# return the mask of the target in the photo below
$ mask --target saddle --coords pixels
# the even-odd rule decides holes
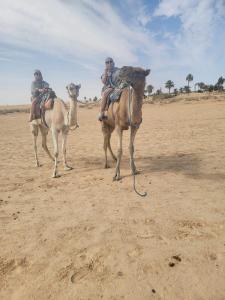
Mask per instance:
[[[47,90],[47,91],[42,94],[40,94],[34,98],[32,99],[31,114],[30,121],[37,119],[41,119],[43,123],[46,127],[48,127],[45,120],[45,111],[53,109],[54,105],[54,98],[56,98],[55,92],[50,89]]]
[[[119,86],[117,87],[108,95],[107,100],[108,108],[110,104],[115,102],[119,102],[123,89],[124,89],[129,86],[128,85],[126,82],[121,82]]]
[[[44,110],[44,111],[53,109],[54,104],[54,100],[55,99],[51,98],[45,101],[44,102],[42,105],[42,106]]]

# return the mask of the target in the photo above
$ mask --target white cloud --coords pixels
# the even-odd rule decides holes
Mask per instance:
[[[134,63],[139,61],[135,52],[141,43],[151,42],[150,37],[139,30],[125,25],[122,20],[116,13],[111,5],[107,2],[102,2],[86,0],[73,2],[68,2],[57,0],[35,1],[19,0],[1,0],[0,19],[0,34],[1,42],[6,43],[26,49],[48,53],[62,56],[67,55],[74,58],[94,57],[95,59],[102,56],[110,55],[125,63]]]
[[[175,38],[174,35],[172,41],[174,47],[174,51],[177,51],[178,56],[188,64],[192,63],[196,63],[203,60],[202,58],[206,55],[209,48],[214,46],[214,39],[218,28],[223,24],[225,25],[224,19],[221,18],[225,10],[225,4],[223,0],[185,0],[181,1],[177,0],[162,0],[160,3],[154,14],[156,16],[175,17],[179,18],[181,25],[181,29]]]
[[[147,81],[153,80],[155,87],[162,86],[166,80],[170,79],[179,85],[187,73],[192,72],[198,76],[207,72],[207,68],[216,71],[218,56],[223,54],[225,45],[224,29],[225,21],[225,5],[224,0],[162,0],[154,12],[148,11],[148,6],[143,0],[127,0],[121,4],[121,9],[108,1],[86,0],[47,0],[43,1],[25,0],[1,0],[0,7],[0,59],[3,63],[7,61],[23,61],[33,66],[30,69],[26,66],[26,71],[37,67],[35,59],[43,56],[63,60],[66,64],[71,63],[71,69],[74,77],[84,82],[80,93],[86,96],[99,95],[101,83],[99,79],[105,56],[113,56],[118,66],[129,64],[149,67],[153,70]],[[171,17],[180,20],[175,30],[162,28],[153,32],[151,28],[151,22],[166,23]],[[56,74],[52,79],[50,69],[46,79],[51,82],[56,81]],[[65,69],[63,75],[65,80],[70,79],[71,73],[67,76]],[[0,74],[0,82],[4,76]],[[47,64],[44,72],[48,71]],[[24,77],[28,76],[24,70]],[[56,84],[60,84],[59,77]],[[64,89],[64,83],[60,90]]]

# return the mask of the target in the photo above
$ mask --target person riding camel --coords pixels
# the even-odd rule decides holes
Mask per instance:
[[[105,70],[101,77],[102,82],[104,85],[102,89],[102,94],[101,92],[102,98],[100,112],[98,117],[99,121],[102,121],[103,119],[107,119],[107,117],[106,112],[108,108],[107,105],[107,100],[109,96],[114,90],[116,87],[118,83],[118,74],[120,69],[116,67],[115,68],[115,64],[112,58],[109,57],[105,59]]]
[[[45,81],[43,79],[42,74],[40,70],[35,70],[34,73],[34,80],[31,85],[31,107],[30,118],[29,120],[30,122],[35,119],[40,118],[41,109],[40,108],[41,102],[47,99],[48,98],[46,97],[55,99],[55,93],[49,88],[49,84]]]

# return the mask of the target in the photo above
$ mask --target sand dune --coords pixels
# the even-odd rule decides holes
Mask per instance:
[[[104,166],[101,129],[97,119],[97,107],[83,108],[79,110],[80,129],[70,133],[68,140],[68,162],[75,168],[69,172],[64,171],[60,161],[59,170],[62,176],[57,179],[51,179],[52,163],[41,149],[40,138],[38,151],[41,164],[40,168],[35,167],[32,139],[27,120],[29,115],[23,112],[0,115],[1,130],[0,149],[0,246],[0,299],[74,299],[78,300],[108,299],[112,300],[129,299],[139,300],[160,299],[225,299],[225,105],[225,101],[209,100],[200,101],[186,101],[167,104],[144,104],[143,109],[143,123],[137,135],[135,145],[136,164],[141,173],[136,179],[138,191],[148,191],[147,198],[140,198],[133,191],[129,167],[128,146],[128,132],[125,135],[121,174],[124,178],[119,182],[112,182],[115,163],[110,161],[112,168],[105,171]],[[117,138],[113,135],[112,146],[116,153]],[[47,142],[52,151],[51,135]]]

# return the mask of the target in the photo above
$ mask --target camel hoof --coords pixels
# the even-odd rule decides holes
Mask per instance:
[[[123,178],[121,177],[116,175],[116,176],[113,177],[113,181],[119,181]]]
[[[136,175],[140,174],[140,171],[136,170],[133,172],[132,171],[132,175]]]
[[[62,176],[58,174],[53,174],[52,178],[58,178]]]
[[[68,166],[64,167],[65,172],[66,171],[69,171],[73,169],[73,167]]]
[[[40,163],[36,163],[35,166],[37,167],[41,167],[41,164]]]

